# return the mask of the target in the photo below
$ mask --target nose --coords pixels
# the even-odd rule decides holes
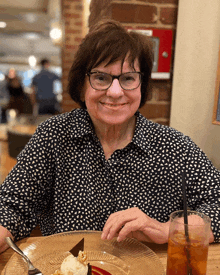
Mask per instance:
[[[121,87],[118,79],[114,79],[111,86],[109,88],[106,93],[109,96],[116,98],[120,97],[124,95],[123,89]]]

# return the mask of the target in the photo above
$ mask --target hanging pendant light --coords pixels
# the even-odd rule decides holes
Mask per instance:
[[[29,62],[30,67],[32,67],[32,68],[36,66],[37,60],[35,56],[34,55],[30,55],[32,56],[29,56],[28,62]]]

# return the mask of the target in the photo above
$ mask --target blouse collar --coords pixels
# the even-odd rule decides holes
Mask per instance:
[[[86,109],[75,109],[69,113],[71,114],[70,120],[72,120],[72,123],[70,123],[71,131],[71,137],[74,138],[78,138],[90,135],[95,135],[95,133],[93,125],[90,117]],[[151,122],[144,117],[138,110],[135,114],[137,118],[135,131],[134,136],[131,142],[142,149],[142,150],[147,151],[150,145],[150,139],[152,132],[152,123],[154,122]]]

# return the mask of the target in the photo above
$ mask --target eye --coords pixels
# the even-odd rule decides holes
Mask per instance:
[[[127,81],[131,81],[135,80],[133,76],[126,76],[125,79]]]
[[[126,82],[131,82],[136,81],[136,78],[134,74],[130,73],[131,74],[127,74],[121,75],[121,81]]]
[[[96,73],[92,75],[95,81],[100,82],[108,82],[109,80],[109,76],[105,74],[101,73]]]

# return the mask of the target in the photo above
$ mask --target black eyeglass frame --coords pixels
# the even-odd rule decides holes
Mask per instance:
[[[138,72],[134,71],[136,72],[128,72],[118,75],[112,75],[107,73],[101,72],[89,72],[85,74],[89,77],[89,80],[90,84],[93,89],[103,91],[108,90],[111,86],[114,80],[114,79],[118,79],[118,81],[120,85],[123,90],[130,90],[128,91],[136,89],[140,86],[142,82],[142,78],[144,74],[142,72]],[[112,79],[110,84],[107,88],[103,89],[98,89],[93,87],[90,79],[90,75],[92,75],[93,74],[102,74],[111,76],[111,80]],[[130,74],[128,73],[135,73],[139,74],[139,85],[137,87],[130,89],[126,89],[123,87],[122,86],[119,79],[122,75]]]

